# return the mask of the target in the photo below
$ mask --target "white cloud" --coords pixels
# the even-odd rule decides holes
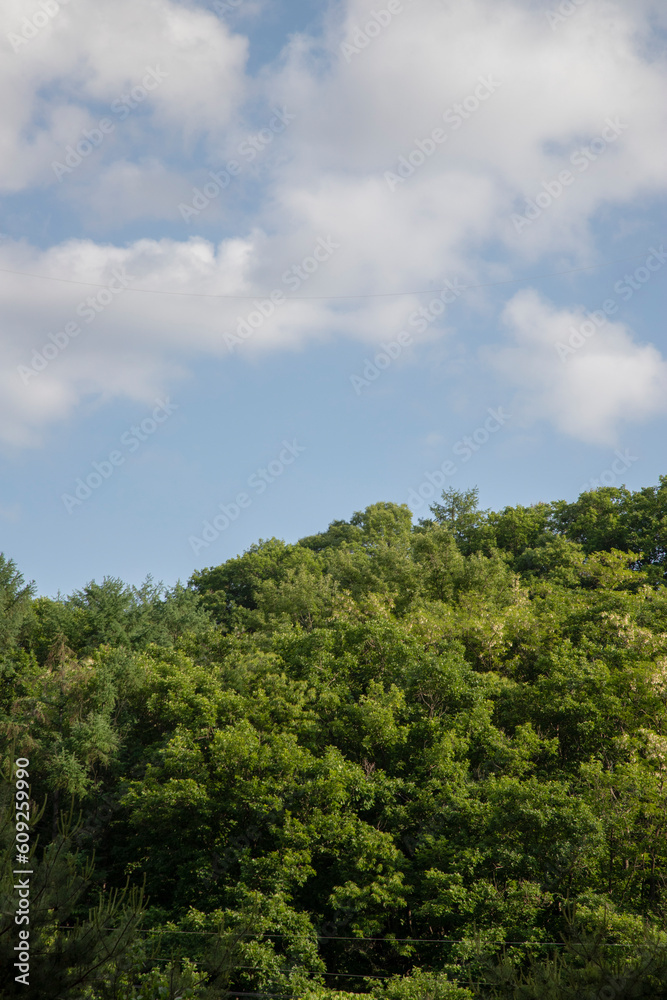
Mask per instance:
[[[89,240],[72,240],[46,251],[7,241],[0,246],[0,268],[14,267],[25,272],[104,285],[105,289],[17,276],[0,271],[0,299],[4,306],[4,326],[0,346],[0,439],[14,446],[39,445],[45,425],[68,416],[84,398],[110,399],[117,395],[148,402],[159,392],[166,391],[170,380],[184,376],[186,362],[205,355],[225,357],[231,349],[225,335],[236,332],[239,319],[250,320],[251,335],[238,349],[252,352],[261,347],[293,347],[315,336],[325,337],[336,317],[320,302],[298,301],[256,305],[252,290],[257,288],[255,259],[266,247],[266,238],[258,231],[246,239],[230,239],[217,246],[196,237],[187,242],[141,239],[125,247],[101,246]],[[327,259],[310,277],[301,268],[307,257],[309,268],[317,242],[311,235],[294,257],[273,255],[272,283],[265,292],[279,289],[287,296],[302,282],[305,295],[317,295],[325,290]],[[132,293],[132,287],[150,288],[160,292],[195,292],[196,296]],[[281,278],[295,265],[304,277],[304,282],[292,270],[289,286]],[[250,294],[250,300],[205,297]],[[67,334],[67,324],[74,324],[78,332]],[[331,260],[338,250],[332,245]],[[266,319],[260,310],[272,313]]]
[[[116,144],[145,141],[146,128],[139,118],[149,112],[156,142],[167,156],[198,140],[202,132],[219,134],[230,122],[245,91],[243,73],[247,51],[247,39],[233,34],[212,13],[168,0],[145,0],[140,5],[128,0],[71,0],[31,39],[16,45],[25,30],[25,16],[41,9],[22,0],[5,0],[0,10],[0,88],[13,99],[4,103],[0,140],[0,188],[14,192],[36,183],[53,182],[52,160],[63,160],[65,146],[77,143],[83,128],[94,128],[102,116],[114,117],[111,105],[139,86],[149,70],[157,72],[157,84],[126,119],[117,114],[115,134],[105,141],[105,153]]]
[[[664,58],[646,49],[649,0],[632,6],[611,0],[585,4],[554,32],[540,7],[521,0],[472,0],[465,4],[403,0],[404,11],[347,62],[340,50],[370,18],[367,0],[332,7],[323,38],[293,37],[279,62],[249,80],[243,75],[248,43],[208,11],[171,0],[72,0],[34,39],[14,53],[5,38],[25,16],[24,0],[8,0],[2,8],[0,82],[12,94],[0,133],[0,185],[11,192],[54,181],[50,162],[151,66],[160,66],[168,76],[83,165],[51,190],[76,214],[78,204],[97,227],[171,218],[179,225],[177,202],[191,195],[191,178],[221,167],[245,133],[265,124],[271,106],[285,106],[296,118],[263,155],[251,208],[245,207],[245,175],[191,223],[191,231],[233,215],[226,208],[239,205],[237,235],[214,246],[204,239],[139,239],[124,247],[73,239],[43,251],[7,241],[0,249],[1,266],[84,280],[108,281],[113,267],[124,265],[136,284],[157,289],[239,294],[287,288],[282,276],[312,253],[317,238],[332,238],[341,245],[297,292],[304,295],[355,294],[437,287],[446,279],[468,283],[509,277],[527,259],[560,252],[588,264],[594,244],[593,225],[599,211],[662,193],[667,175],[667,111],[658,98],[667,83]],[[147,397],[202,355],[225,356],[224,335],[254,308],[246,302],[123,293],[84,335],[24,386],[15,371],[77,307],[87,290],[0,276],[0,298],[7,320],[0,349],[6,366],[0,405],[6,442],[36,443],[45,423],[68,416],[85,395]],[[661,359],[654,348],[637,348],[620,326],[604,357],[595,345],[576,359],[550,383],[544,345],[530,341],[529,357],[551,403],[531,406],[566,432],[601,441],[623,415],[637,420],[656,411]],[[252,353],[340,335],[375,343],[394,336],[423,297],[337,302],[316,301],[282,304],[239,350]],[[572,153],[598,136],[611,116],[628,125],[534,222],[517,232],[511,215],[568,166]],[[393,191],[384,176],[439,127],[447,138]],[[593,408],[584,399],[596,371],[606,371],[606,387]],[[473,99],[481,79],[496,81],[486,99]],[[615,378],[619,365],[634,372],[630,383]],[[482,264],[490,245],[498,264]],[[454,107],[468,98],[466,119]]]
[[[177,212],[179,203],[192,201],[192,186],[178,173],[154,157],[147,157],[138,162],[129,162],[123,159],[116,160],[92,175],[88,173],[85,179],[77,177],[78,186],[74,189],[67,185],[63,193],[66,198],[75,208],[83,203],[81,212],[88,223],[98,229],[103,226],[109,231],[124,225],[129,221],[158,219],[173,220],[180,217]]]
[[[538,420],[548,420],[557,430],[582,441],[597,444],[616,444],[621,423],[641,422],[667,412],[667,362],[653,345],[636,343],[626,324],[606,321],[587,341],[582,336],[574,341],[583,345],[565,352],[560,344],[568,346],[573,330],[579,331],[588,318],[583,309],[558,309],[533,290],[521,290],[507,304],[502,316],[513,342],[512,346],[487,349],[483,355],[508,383],[519,390],[513,405],[518,419],[529,425]]]
[[[447,139],[405,185],[417,190],[436,182],[443,192],[441,212],[431,217],[448,239],[445,203],[454,201],[456,176],[477,177],[493,191],[484,215],[484,238],[500,240],[515,253],[531,257],[555,248],[585,254],[590,247],[589,226],[594,213],[605,205],[664,189],[667,163],[667,134],[664,104],[655,98],[667,84],[664,59],[648,59],[643,49],[644,16],[642,10],[611,2],[584,5],[561,31],[551,31],[542,9],[509,0],[474,0],[466,4],[445,4],[436,0],[405,4],[402,12],[347,63],[339,46],[355,43],[355,29],[371,19],[366,0],[348,0],[343,23],[331,23],[327,40],[332,65],[317,72],[316,45],[302,36],[293,41],[284,70],[270,85],[298,114],[289,138],[297,153],[290,165],[288,184],[312,193],[322,174],[336,175],[362,190],[369,176],[381,177],[439,126],[447,132]],[[517,235],[510,216],[567,167],[576,175],[575,181],[539,221]],[[569,157],[600,134],[608,118],[618,118],[627,128],[585,172],[573,168]],[[473,95],[481,78],[498,82],[496,91],[456,127],[453,116],[443,124],[443,114]],[[421,243],[423,215],[414,214],[404,235],[411,248]],[[386,199],[386,213],[395,214],[396,206]]]

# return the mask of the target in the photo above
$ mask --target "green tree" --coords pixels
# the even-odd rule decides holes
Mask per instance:
[[[8,651],[14,649],[24,634],[31,614],[31,603],[35,590],[34,583],[26,584],[22,575],[18,570],[14,561],[7,558],[0,552],[0,657],[5,656]]]
[[[462,491],[450,487],[442,492],[442,503],[435,502],[430,508],[437,523],[448,527],[462,552],[466,555],[483,549],[494,542],[494,532],[488,521],[488,512],[478,510],[479,491],[477,487]]]
[[[16,981],[17,946],[20,929],[29,929],[29,988],[32,995],[48,1000],[82,1000],[90,996],[90,987],[107,982],[130,965],[146,959],[135,941],[145,908],[142,891],[125,886],[119,891],[98,893],[92,861],[85,862],[73,846],[72,839],[76,829],[71,814],[60,824],[53,839],[40,849],[35,839],[26,869],[30,895],[29,923],[15,923],[18,896],[14,886],[17,877],[11,873],[16,866],[14,828],[13,789],[4,773],[0,790],[3,801],[0,825],[0,994],[8,999],[27,995],[25,983]],[[37,816],[34,803],[29,802],[33,824]]]

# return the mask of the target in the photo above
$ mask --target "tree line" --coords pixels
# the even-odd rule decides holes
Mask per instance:
[[[38,596],[9,557],[0,557],[0,729],[2,818],[0,822],[0,997],[24,996],[15,980],[13,761],[30,759],[31,863],[31,995],[48,1000],[145,1000],[252,996],[305,1000],[457,1000],[667,997],[667,801],[667,475],[639,492],[604,486],[575,500],[481,511],[476,490],[447,490],[417,524],[407,506],[380,502],[292,545],[273,538],[168,590],[149,579],[138,589],[111,577],[56,599]]]

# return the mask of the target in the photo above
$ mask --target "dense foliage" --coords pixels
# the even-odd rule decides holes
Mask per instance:
[[[567,502],[480,512],[476,492],[446,491],[429,518],[414,525],[408,507],[381,502],[294,545],[271,539],[167,592],[149,581],[139,590],[109,578],[62,599],[36,597],[11,561],[0,558],[0,730],[4,804],[0,831],[0,996],[22,996],[14,977],[12,760],[30,759],[32,830],[31,988],[33,997],[102,1000],[240,996],[335,1000],[362,994],[380,1000],[434,1000],[667,997],[667,586],[667,476],[657,486],[639,492],[604,487]]]

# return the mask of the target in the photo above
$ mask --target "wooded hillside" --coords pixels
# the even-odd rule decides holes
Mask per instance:
[[[108,578],[58,600],[36,596],[8,555],[0,563],[0,723],[3,770],[0,996],[79,1000],[240,997],[336,1000],[363,994],[379,1000],[433,1000],[667,997],[667,498],[667,475],[640,492],[605,487],[567,502],[480,512],[476,492],[447,491],[417,525],[407,507],[381,502],[293,545],[271,539],[167,592],[149,580],[140,590]],[[29,759],[31,815],[31,991],[14,981],[14,759]]]

